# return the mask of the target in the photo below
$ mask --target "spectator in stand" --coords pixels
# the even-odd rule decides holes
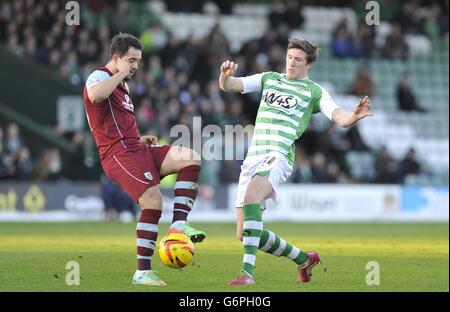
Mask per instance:
[[[111,27],[111,33],[115,34],[119,32],[126,32],[135,33],[138,29],[137,24],[136,26],[137,21],[129,18],[129,1],[117,1],[116,7],[109,15],[109,24]]]
[[[3,129],[0,127],[0,179],[20,179],[29,178],[33,165],[30,155],[30,150],[26,147],[24,147],[20,139],[20,129],[16,123],[12,122],[7,127],[5,140],[3,140]]]
[[[424,113],[428,111],[418,106],[416,98],[412,91],[411,84],[411,78],[409,72],[405,72],[402,77],[397,87],[396,95],[397,97],[398,107],[400,110],[409,112],[412,111],[416,111]]]
[[[424,20],[423,25],[424,32],[428,37],[431,41],[435,42],[439,40],[442,36],[448,33],[448,16],[445,15],[448,13],[444,13],[439,3],[433,3],[427,15]],[[448,6],[448,1],[446,1],[446,2]]]
[[[270,29],[276,29],[279,25],[281,23],[285,22],[284,19],[284,15],[286,10],[286,6],[283,2],[274,0],[270,4],[268,17],[270,25]]]
[[[236,0],[217,0],[213,1],[215,2],[219,9],[221,14],[229,15],[232,14],[233,10],[234,2],[235,4]]]
[[[348,129],[346,136],[347,138],[350,143],[350,150],[355,151],[368,151],[370,150],[366,143],[364,141],[360,134],[358,124]]]
[[[304,18],[302,13],[300,4],[298,0],[288,0],[287,4],[280,1],[273,1],[270,5],[268,18],[272,29],[276,29],[282,24],[287,24],[290,29],[296,29],[301,28],[304,22]]]
[[[311,170],[314,184],[315,183],[327,183],[329,180],[326,168],[326,160],[325,156],[321,153],[317,153],[312,157],[311,164]]]
[[[400,12],[394,20],[398,22],[401,28],[405,34],[422,34],[421,22],[421,18],[419,14],[419,8],[416,1],[405,1]]]
[[[326,167],[326,183],[341,183],[345,181],[346,180],[345,176],[341,171],[339,165],[334,161],[328,161]]]
[[[292,182],[295,183],[310,183],[314,182],[314,179],[310,163],[311,162],[309,158],[305,155],[297,155],[295,160],[292,177]]]
[[[113,220],[118,219],[124,222],[131,222],[134,220],[135,212],[135,204],[130,196],[122,190],[119,186],[102,174],[100,179],[101,185],[101,194],[104,205],[105,220],[109,221]],[[132,216],[129,219],[125,216]]]
[[[50,148],[52,149],[45,150],[42,154],[39,160],[37,165],[34,169],[34,176],[39,179],[50,181],[57,181],[62,179],[62,175],[61,170],[62,170],[60,153],[58,149],[54,148]]]
[[[400,162],[398,168],[397,174],[399,183],[403,183],[406,176],[410,174],[419,174],[423,173],[423,169],[422,166],[417,158],[416,150],[414,148],[410,148],[405,156]]]
[[[346,128],[345,130],[339,127],[334,123],[331,123],[327,130],[322,134],[322,138],[321,140],[324,145],[322,149],[323,153],[327,155],[332,160],[336,162],[340,168],[342,168],[345,172],[349,172],[346,161],[345,157],[346,153],[350,150],[351,144],[346,135]]]
[[[20,133],[18,125],[15,123],[11,123],[7,126],[6,135],[6,142],[5,147],[6,151],[10,154],[14,161],[16,160],[20,149],[22,145],[20,138]]]
[[[371,58],[375,49],[374,38],[375,40],[375,33],[374,28],[369,27],[366,23],[360,22],[358,26],[353,42],[353,56],[358,58],[362,58],[366,59]]]
[[[243,127],[246,123],[246,119],[243,113],[243,105],[241,100],[237,99],[231,102],[228,107],[229,110],[227,124],[236,125],[243,125]]]
[[[142,130],[142,132],[147,132],[148,128],[152,123],[156,116],[151,99],[149,98],[144,98],[139,107],[136,114],[137,121]]]
[[[398,60],[406,60],[409,56],[409,47],[403,35],[401,27],[399,23],[395,22],[392,26],[390,34],[387,36],[382,52],[383,56],[389,59]]]
[[[349,30],[348,23],[348,18],[344,18],[337,26],[333,33],[331,44],[331,48],[333,56],[341,58],[348,58],[354,56],[353,46],[353,42],[351,34]]]
[[[153,50],[161,50],[167,45],[169,32],[160,22],[154,22],[149,24],[147,28],[140,36],[140,40],[143,45],[143,53],[151,52]]]
[[[62,179],[62,167],[61,156],[59,150],[55,148],[51,148],[49,152],[48,161],[48,171],[49,173],[47,177],[47,180],[52,181],[57,181]]]
[[[22,147],[19,152],[19,153],[16,165],[17,171],[15,176],[19,179],[28,179],[33,169],[33,163],[30,156],[30,152],[28,148],[24,147]]]
[[[375,82],[371,76],[369,67],[366,65],[359,69],[356,75],[354,80],[348,90],[348,94],[359,96],[363,96],[367,95],[371,97],[377,96],[378,92],[377,87]]]
[[[301,143],[297,142],[296,147],[297,149],[301,149],[307,156],[311,156],[319,151],[324,151],[324,147],[327,143],[324,142],[329,142],[329,138],[323,138],[326,139],[322,141],[322,132],[315,128],[318,126],[314,122],[310,122],[307,127],[304,133],[303,132]]]
[[[395,161],[388,151],[387,146],[383,145],[378,152],[374,164],[376,174],[375,181],[376,183],[380,183],[387,184],[396,182],[396,177],[395,177],[397,165]]]
[[[440,31],[441,38],[445,39],[446,35],[448,38],[449,28],[449,1],[445,1],[442,7],[441,8],[440,13],[437,19],[437,23]]]
[[[297,29],[301,28],[304,22],[304,18],[302,13],[301,6],[299,2],[299,0],[288,0],[287,5],[287,9],[284,15],[285,17],[285,21],[291,30],[292,29]]]

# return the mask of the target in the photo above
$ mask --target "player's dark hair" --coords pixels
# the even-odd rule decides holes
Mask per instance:
[[[113,54],[118,53],[121,57],[125,55],[128,51],[130,47],[137,49],[142,51],[143,47],[140,41],[134,36],[130,34],[126,33],[119,33],[112,38],[112,40],[110,52],[110,58],[112,58]]]
[[[307,64],[313,63],[317,61],[319,54],[319,47],[305,40],[302,40],[298,38],[294,37],[289,39],[288,47],[287,48],[288,50],[294,48],[303,50],[306,53],[307,57]]]

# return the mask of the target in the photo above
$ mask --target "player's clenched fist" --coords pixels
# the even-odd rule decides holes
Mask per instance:
[[[152,145],[157,144],[158,138],[156,136],[150,135],[145,135],[141,137],[140,140],[141,143],[144,144]]]
[[[235,74],[238,68],[238,64],[232,61],[226,60],[228,61],[223,62],[221,66],[221,73],[222,73],[227,76],[231,76]]]

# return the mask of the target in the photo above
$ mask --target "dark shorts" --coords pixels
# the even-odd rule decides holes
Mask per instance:
[[[116,153],[108,159],[102,162],[102,166],[107,176],[124,190],[133,200],[137,201],[148,188],[159,184],[161,178],[159,173],[162,163],[171,147],[170,145],[158,145],[154,146],[146,145],[142,145],[139,149],[131,151],[126,150]]]

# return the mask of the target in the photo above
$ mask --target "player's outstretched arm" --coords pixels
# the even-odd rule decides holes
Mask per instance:
[[[127,57],[123,57],[123,58],[119,60],[117,64],[118,72],[109,78],[91,87],[87,90],[88,97],[91,102],[95,104],[100,102],[104,100],[109,97],[114,90],[119,84],[123,79],[125,79],[130,72],[130,65]]]
[[[373,113],[370,112],[371,106],[371,102],[367,95],[363,99],[359,100],[352,112],[348,112],[340,108],[333,111],[332,117],[333,121],[337,123],[340,127],[350,127],[357,123],[359,120],[364,118],[368,116],[373,116]]]
[[[228,61],[223,62],[220,68],[221,72],[219,79],[219,83],[220,89],[226,92],[243,92],[243,81],[239,78],[232,77],[236,72],[238,68],[238,64],[232,61],[226,60]]]

